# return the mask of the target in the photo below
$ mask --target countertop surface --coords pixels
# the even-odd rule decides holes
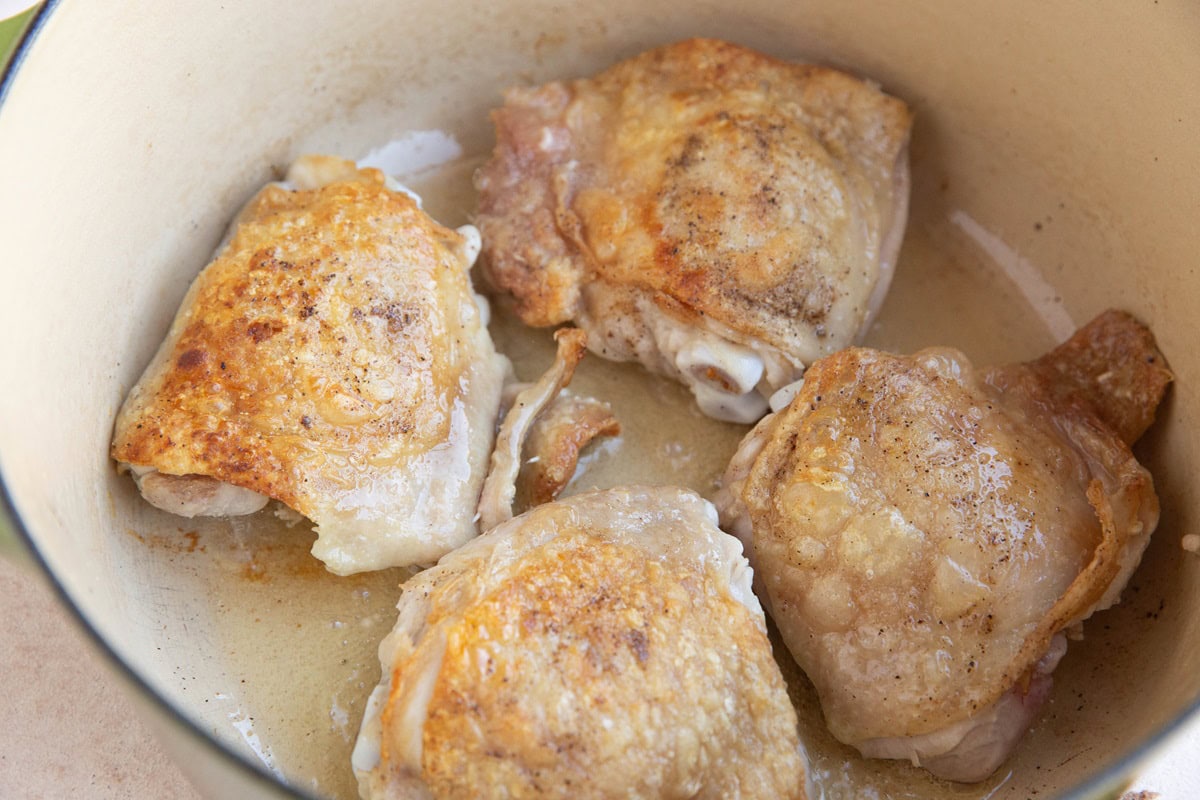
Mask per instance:
[[[43,575],[18,546],[6,523],[0,520],[0,660],[4,691],[4,725],[0,727],[0,799],[17,800],[51,798],[199,800],[199,796],[172,762],[139,717],[118,678],[59,602]]]

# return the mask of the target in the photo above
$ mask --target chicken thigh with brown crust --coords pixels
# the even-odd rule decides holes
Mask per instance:
[[[517,312],[528,325],[543,326],[572,321],[589,333],[589,349],[609,359],[635,361],[689,385],[706,414],[747,423],[762,417],[771,393],[798,378],[807,363],[849,345],[864,331],[888,287],[905,225],[908,194],[907,147],[911,117],[905,105],[866,82],[836,70],[781,61],[725,42],[697,39],[651,50],[588,79],[508,90],[504,106],[493,113],[498,142],[492,158],[476,177],[485,269],[493,284],[515,297]]]
[[[769,644],[762,610],[750,587],[751,574],[738,541],[717,529],[713,506],[686,489],[630,487],[586,493],[535,508],[468,543],[404,584],[396,628],[379,647],[384,679],[370,698],[353,758],[362,796],[370,800],[407,797],[613,798],[805,798],[807,765],[797,734],[797,720]]]
[[[1082,620],[1117,601],[1158,521],[1158,502],[1150,477],[1128,447],[1149,425],[1171,377],[1148,331],[1125,313],[1108,312],[1080,330],[1071,340],[1035,362],[976,371],[959,351],[933,348],[909,357],[853,348],[813,364],[791,405],[764,420],[746,437],[726,475],[720,504],[726,528],[742,537],[759,580],[759,593],[795,659],[816,685],[831,733],[869,756],[906,758],[941,776],[960,781],[982,780],[1005,759],[1050,691],[1050,674]]]
[[[157,354],[127,398],[117,418],[111,456],[134,473],[143,496],[154,505],[184,516],[252,514],[274,498],[312,520],[319,535],[312,552],[337,574],[431,562],[477,533],[474,518],[509,365],[494,349],[467,272],[479,248],[475,229],[448,230],[430,219],[410,196],[379,172],[338,159],[309,156],[296,161],[285,183],[263,189],[237,218],[226,243],[194,282]]]

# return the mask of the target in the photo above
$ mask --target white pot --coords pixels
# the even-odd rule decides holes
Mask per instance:
[[[486,115],[507,85],[585,74],[652,45],[694,35],[718,36],[784,56],[832,63],[874,78],[915,107],[913,224],[875,341],[903,350],[934,343],[958,345],[982,363],[1032,357],[1067,329],[1110,305],[1127,309],[1151,326],[1178,379],[1155,427],[1137,450],[1155,476],[1164,520],[1123,604],[1097,619],[1057,672],[1054,699],[1012,761],[988,784],[954,790],[953,797],[1107,797],[1192,716],[1200,688],[1200,560],[1179,545],[1200,519],[1200,498],[1189,481],[1200,458],[1200,352],[1193,340],[1200,295],[1197,224],[1200,219],[1200,7],[1187,0],[1096,5],[1088,2],[709,2],[417,2],[50,2],[11,71],[0,105],[0,375],[0,468],[10,509],[38,556],[86,625],[144,693],[190,775],[214,797],[275,796],[272,774],[288,775],[301,790],[345,790],[353,785],[332,759],[347,750],[365,695],[377,677],[373,644],[388,628],[397,575],[336,581],[308,564],[304,531],[176,520],[146,507],[106,455],[115,411],[160,340],[179,300],[240,203],[298,154],[318,150],[355,158],[410,131],[447,131],[468,155],[487,153],[493,135]],[[902,764],[878,767],[893,796],[936,796],[941,790]],[[454,225],[471,210],[452,195],[435,203]],[[1200,782],[1200,764],[1180,766]]]

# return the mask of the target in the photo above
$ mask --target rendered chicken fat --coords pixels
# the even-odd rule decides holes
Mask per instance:
[[[1005,759],[1050,691],[1050,675],[1066,647],[1063,632],[1117,601],[1158,521],[1158,503],[1150,477],[1128,447],[1148,427],[1171,377],[1147,330],[1126,314],[1108,311],[1083,328],[1070,340],[1035,362],[976,371],[962,354],[942,347],[907,357],[853,348],[812,364],[791,404],[763,420],[745,439],[727,471],[719,503],[726,526],[745,541],[764,601],[793,656],[816,685],[831,733],[870,756],[907,758],[943,777],[967,782],[984,779]]]
[[[504,106],[493,113],[498,146],[477,179],[484,268],[493,283],[514,296],[518,313],[528,325],[552,325],[572,320],[589,333],[589,349],[610,359],[635,361],[690,386],[704,412],[720,419],[751,423],[767,411],[766,397],[800,376],[806,363],[850,344],[865,331],[887,290],[904,230],[908,199],[907,145],[911,118],[906,106],[874,86],[835,70],[780,61],[724,42],[695,39],[651,50],[587,79],[509,90]]]
[[[664,488],[618,488],[585,494],[537,507],[470,542],[404,584],[396,627],[379,648],[384,679],[371,696],[352,760],[364,798],[489,796],[767,798],[805,798],[806,768],[795,715],[770,649],[761,608],[750,589],[751,573],[737,540],[719,531],[713,506],[687,490]]]
[[[509,364],[494,349],[467,272],[479,248],[478,232],[469,227],[454,232],[437,224],[380,172],[328,157],[308,156],[294,164],[285,183],[266,186],[238,216],[218,254],[192,285],[162,346],[119,412],[112,449],[113,458],[132,469],[144,497],[160,508],[187,516],[251,514],[273,498],[311,519],[319,535],[312,552],[338,574],[431,562],[477,533],[473,518]]]

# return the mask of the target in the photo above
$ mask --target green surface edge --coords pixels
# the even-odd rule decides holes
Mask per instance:
[[[11,56],[20,35],[32,19],[37,8],[36,6],[9,19],[0,20],[0,65],[6,65]]]
[[[0,21],[0,67],[7,66],[20,36],[32,19],[37,10],[36,6],[18,15]],[[0,558],[21,559],[27,557],[23,546],[17,539],[10,522],[4,512],[0,510]]]

